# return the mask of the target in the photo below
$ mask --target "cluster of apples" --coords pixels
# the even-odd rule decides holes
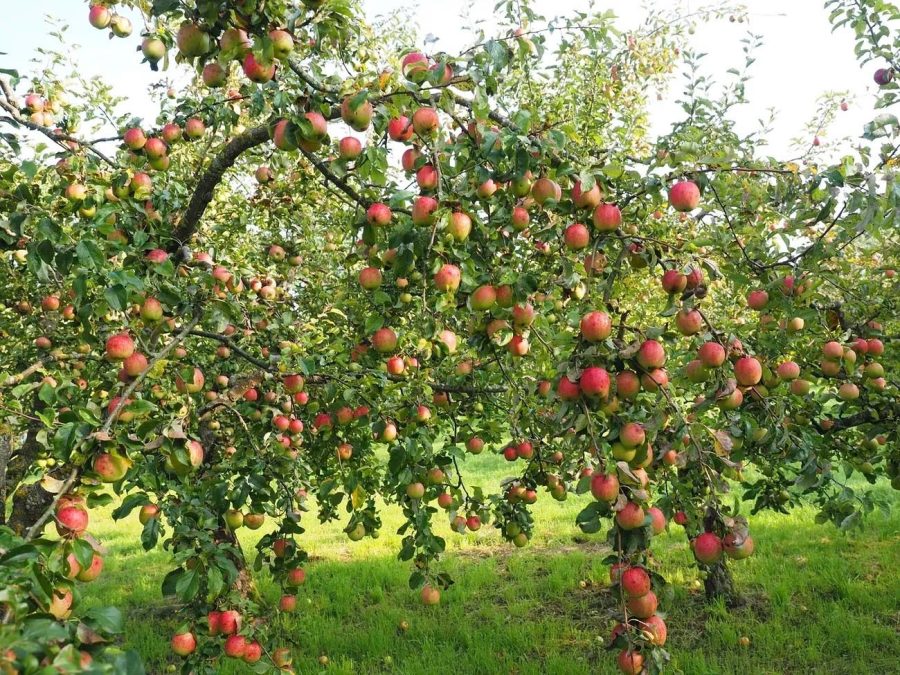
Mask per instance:
[[[122,38],[127,37],[132,34],[133,28],[131,21],[126,17],[115,13],[106,6],[102,4],[92,4],[89,9],[89,21],[90,25],[97,29],[102,30],[109,28],[112,35]]]

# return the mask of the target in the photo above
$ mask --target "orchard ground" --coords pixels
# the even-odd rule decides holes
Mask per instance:
[[[382,537],[351,543],[337,524],[320,526],[313,511],[303,518],[307,533],[300,538],[311,555],[306,584],[300,588],[298,612],[277,618],[277,634],[294,646],[294,664],[298,672],[439,674],[618,673],[613,659],[602,653],[617,611],[610,590],[603,533],[584,536],[573,523],[588,497],[571,495],[563,504],[542,493],[535,507],[535,537],[524,550],[504,543],[492,526],[460,536],[441,517],[437,531],[446,538],[448,551],[441,564],[457,581],[436,607],[425,607],[407,585],[409,565],[396,559],[402,515],[397,507],[386,507]],[[757,552],[750,559],[731,564],[735,580],[747,603],[737,610],[706,604],[682,528],[672,523],[668,532],[654,540],[653,551],[675,595],[661,600],[662,611],[670,612],[668,644],[675,667],[688,674],[717,673],[894,673],[900,660],[900,589],[895,574],[900,562],[900,513],[871,515],[863,531],[843,535],[832,526],[814,524],[812,508],[800,507],[789,515],[757,514],[752,523]],[[103,575],[86,590],[86,604],[116,605],[126,613],[125,646],[139,650],[150,672],[162,672],[173,658],[167,642],[177,624],[172,605],[160,596],[160,585],[170,562],[165,550],[141,551],[136,513],[116,524],[106,512],[92,514],[92,532],[110,549]],[[467,468],[488,488],[512,472],[502,458],[487,453],[466,459]],[[262,595],[276,605],[280,590],[264,574],[257,577]],[[248,665],[222,658],[221,673],[249,673]],[[255,532],[240,530],[241,543],[249,552],[266,528]],[[897,501],[887,482],[877,485],[880,496]],[[330,657],[326,669],[317,661],[322,654]]]

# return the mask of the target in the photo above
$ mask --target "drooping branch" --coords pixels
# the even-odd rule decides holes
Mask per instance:
[[[175,337],[149,359],[147,366],[123,391],[116,405],[110,412],[98,435],[107,435],[121,412],[129,403],[128,399],[158,362],[183,341],[185,337],[197,324],[201,317],[200,309],[196,308],[191,320],[181,329]],[[60,498],[70,490],[81,473],[82,467],[74,466],[64,482],[42,514],[31,526],[26,533],[25,540],[30,541],[41,533],[46,522],[52,515]]]
[[[270,139],[267,126],[260,126],[252,129],[232,139],[211,162],[197,184],[187,208],[182,216],[180,223],[173,233],[174,242],[170,250],[174,251],[187,242],[194,234],[206,209],[214,196],[215,189],[228,169],[233,166],[237,159],[243,152],[263,144]]]
[[[0,100],[0,108],[8,113],[10,117],[0,117],[0,120],[27,128],[41,133],[60,145],[66,142],[74,143],[88,150],[114,168],[119,168],[118,164],[97,148],[93,142],[83,140],[79,138],[33,122],[22,116],[13,103],[13,94],[5,80],[0,77],[0,88],[6,100]]]

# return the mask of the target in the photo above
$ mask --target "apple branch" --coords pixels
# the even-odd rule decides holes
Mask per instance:
[[[32,122],[22,117],[14,107],[4,101],[0,101],[0,108],[9,112],[9,117],[4,116],[0,117],[0,120],[11,124],[14,126],[22,126],[32,130],[40,132],[58,144],[64,147],[63,142],[72,142],[87,149],[103,161],[115,169],[119,168],[118,164],[101,151],[96,148],[93,143],[78,138],[73,136]]]
[[[306,158],[326,180],[343,192],[363,208],[366,209],[372,202],[364,198],[357,192],[345,181],[337,176],[320,160],[311,153],[301,148],[300,151]]]
[[[187,242],[194,234],[206,209],[212,200],[216,187],[221,181],[226,171],[233,166],[237,159],[243,152],[263,144],[269,140],[269,132],[267,126],[259,126],[233,138],[211,162],[197,184],[187,208],[172,236],[175,241],[171,250],[175,250]]]
[[[201,315],[198,307],[189,323],[184,326],[174,338],[150,358],[146,367],[126,388],[122,393],[116,406],[112,409],[98,434],[107,435],[120,413],[128,403],[128,398],[136,389],[153,367],[181,342],[194,326],[199,322]],[[75,466],[71,471],[56,493],[48,506],[42,514],[28,530],[24,538],[28,542],[41,533],[44,525],[54,511],[59,500],[72,486],[80,475],[82,466]]]

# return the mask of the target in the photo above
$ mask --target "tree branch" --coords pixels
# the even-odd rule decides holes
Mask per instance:
[[[212,161],[199,181],[178,226],[172,235],[175,242],[170,250],[174,251],[189,241],[198,228],[201,219],[214,194],[215,188],[221,181],[225,173],[243,152],[267,142],[270,138],[267,126],[260,126],[252,129],[232,139]]]

